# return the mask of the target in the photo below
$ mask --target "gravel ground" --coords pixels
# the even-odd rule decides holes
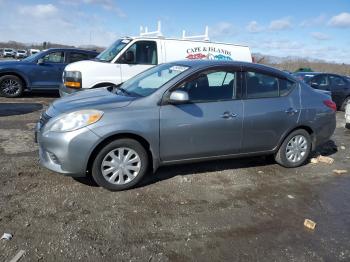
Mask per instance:
[[[344,128],[344,113],[337,113],[338,125],[332,140],[318,151],[335,159],[333,164],[308,164],[300,168],[286,169],[279,166],[269,158],[259,157],[174,166],[161,168],[155,175],[149,175],[140,187],[129,191],[112,193],[96,186],[88,179],[75,180],[51,172],[39,166],[37,147],[33,141],[33,128],[41,112],[55,98],[55,94],[35,94],[16,99],[0,98],[0,234],[7,232],[14,235],[11,241],[0,240],[0,261],[9,261],[21,250],[26,251],[21,261],[199,261],[350,261],[350,173],[339,175],[332,174],[334,169],[349,169],[350,151],[350,132]],[[303,227],[305,217],[313,220],[317,223],[315,231]]]

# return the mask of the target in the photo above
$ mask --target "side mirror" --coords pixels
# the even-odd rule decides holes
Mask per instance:
[[[38,58],[37,64],[42,65],[40,64],[44,64],[44,59],[40,58],[39,60]]]
[[[189,101],[189,96],[187,92],[185,91],[175,90],[177,91],[174,91],[170,94],[169,101],[172,104],[181,104],[185,103]]]
[[[133,62],[134,60],[134,52],[130,51],[127,51],[125,54],[125,61],[128,62]]]

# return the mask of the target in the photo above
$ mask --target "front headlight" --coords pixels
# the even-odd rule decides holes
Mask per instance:
[[[66,87],[75,88],[81,88],[82,86],[82,76],[80,71],[64,71],[63,76],[63,80],[64,84]]]
[[[76,130],[85,127],[94,123],[95,123],[100,120],[103,115],[103,112],[98,110],[79,110],[81,111],[77,111],[65,114],[58,118],[54,120],[53,121],[52,123],[48,123],[48,124],[45,129],[48,131],[59,132],[67,132]]]

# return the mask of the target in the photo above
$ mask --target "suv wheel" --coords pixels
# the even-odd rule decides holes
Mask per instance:
[[[18,97],[22,95],[23,91],[23,83],[19,77],[12,75],[6,75],[1,77],[0,78],[0,95],[4,97],[11,98]]]
[[[148,170],[148,156],[146,151],[140,143],[131,139],[119,139],[108,144],[100,150],[95,159],[92,166],[92,176],[97,184],[111,191],[118,191],[128,189],[136,185],[141,180]]]
[[[311,147],[312,145],[310,136],[308,132],[302,129],[294,131],[286,137],[284,141],[280,147],[275,157],[276,162],[285,167],[296,167],[300,166],[304,164],[308,158],[311,151]]]

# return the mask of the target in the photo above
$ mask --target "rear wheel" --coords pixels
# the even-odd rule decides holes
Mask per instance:
[[[147,152],[140,143],[132,139],[119,139],[108,144],[104,147],[101,150],[97,155],[92,166],[92,175],[97,184],[111,191],[118,191],[128,189],[136,185],[143,177],[146,173],[148,168],[148,159]]]
[[[276,162],[285,167],[296,167],[300,166],[304,164],[308,158],[311,150],[311,138],[308,132],[302,129],[294,131],[286,137],[284,141],[280,147],[275,157]]]
[[[0,95],[4,97],[11,98],[18,97],[22,95],[24,89],[22,80],[18,77],[13,75],[6,75],[1,77],[0,78]]]

